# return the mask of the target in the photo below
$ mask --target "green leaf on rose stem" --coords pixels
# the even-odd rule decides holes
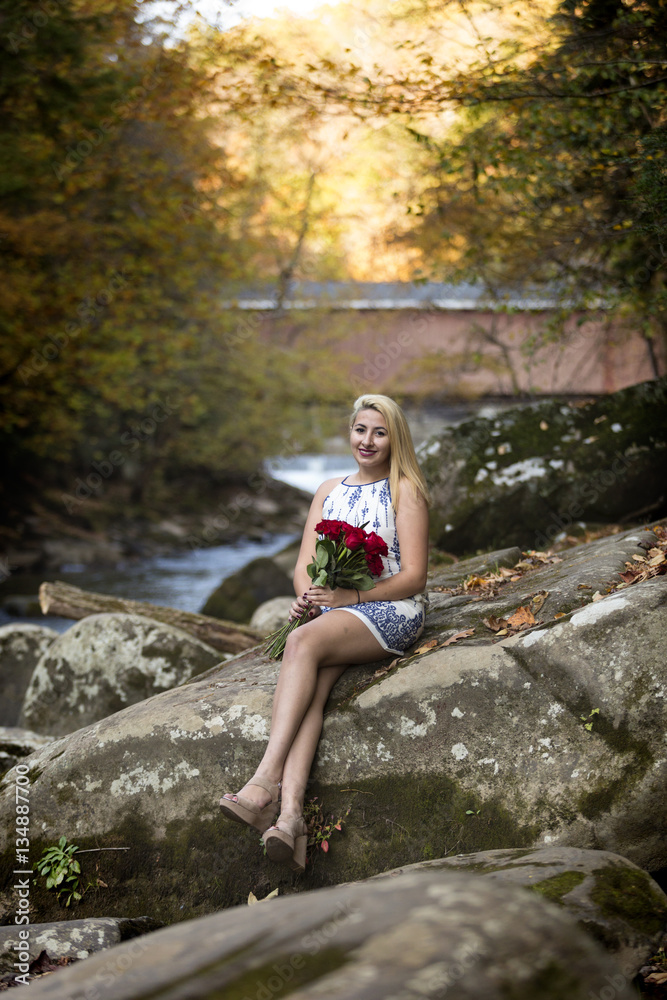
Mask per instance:
[[[315,563],[318,570],[320,570],[327,565],[330,555],[326,550],[318,546],[316,554]]]
[[[327,585],[327,574],[325,570],[322,570],[319,574],[313,581],[314,585],[319,587],[323,587]]]

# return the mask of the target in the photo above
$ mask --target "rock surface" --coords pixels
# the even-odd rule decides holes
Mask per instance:
[[[326,815],[344,816],[343,833],[333,832],[329,854],[316,851],[298,885],[309,888],[361,879],[399,865],[484,850],[564,845],[609,850],[652,872],[667,867],[667,779],[664,748],[667,670],[658,640],[664,629],[667,577],[662,576],[592,601],[633,554],[644,553],[655,533],[643,531],[611,536],[562,553],[560,561],[534,566],[486,600],[468,593],[455,606],[433,608],[417,652],[398,660],[348,669],[333,691],[307,798],[316,795]],[[196,916],[245,900],[251,890],[260,898],[276,885],[293,886],[295,877],[265,860],[256,836],[219,816],[218,800],[224,790],[237,790],[253,773],[267,738],[278,665],[252,649],[180,686],[128,707],[34,753],[30,758],[31,814],[40,818],[30,835],[35,854],[64,834],[82,847],[131,846],[132,850],[103,855],[105,913],[130,916],[148,912],[165,922]],[[549,590],[533,628],[501,640],[482,621],[491,613],[507,612]],[[15,836],[13,772],[0,781],[0,846],[11,871]],[[50,895],[37,886],[30,900],[41,920],[58,914]],[[5,918],[11,920],[15,903],[8,880],[0,900]],[[468,564],[460,563],[439,575],[459,573],[459,581],[468,578]],[[95,898],[81,902],[81,916],[94,915]],[[473,633],[446,646],[441,644],[462,630]],[[583,661],[573,681],[576,658]]]
[[[254,611],[264,602],[277,597],[294,596],[294,591],[291,579],[287,574],[272,558],[261,557],[252,561],[242,569],[226,578],[208,598],[201,609],[201,613],[213,617],[244,623],[249,622]]]
[[[0,972],[17,972],[13,965],[17,959],[17,951],[27,952],[29,963],[38,958],[42,951],[46,951],[50,959],[68,958],[82,960],[97,952],[108,949],[119,943],[158,928],[159,924],[147,918],[131,920],[123,918],[91,918],[87,919],[76,919],[45,924],[30,924],[27,939],[18,936],[20,928],[16,926],[0,927]]]
[[[89,1000],[92,991],[103,988],[105,1000],[134,1000],[146,996],[176,1000],[204,1000],[215,996],[267,998],[288,992],[294,998],[341,997],[374,1000],[378,998],[440,998],[451,990],[458,1000],[535,1000],[586,1000],[612,986],[615,1000],[631,1000],[633,994],[623,970],[561,910],[524,890],[458,873],[428,872],[357,886],[344,886],[221,913],[165,929],[65,969],[31,986],[31,996],[38,1000],[67,996],[69,1000]]]
[[[181,630],[137,615],[121,614],[100,614],[90,616],[73,626],[52,643],[35,668],[25,698],[19,722],[28,728],[61,736],[107,716],[126,706],[149,698],[157,692],[172,688],[221,661],[219,652]]]
[[[267,636],[287,622],[291,605],[294,599],[291,595],[284,597],[277,597],[263,603],[255,610],[250,620],[250,627],[254,629],[259,633]]]
[[[507,884],[520,885],[563,907],[580,925],[612,954],[628,979],[632,979],[650,956],[657,950],[667,923],[667,896],[648,874],[618,855],[609,852],[562,847],[526,851],[521,849],[488,851],[422,862],[376,875],[370,881],[401,876],[419,871],[439,872],[458,871],[473,873],[478,877]]]
[[[0,726],[16,726],[31,677],[39,659],[59,636],[58,632],[43,626],[24,624],[18,625],[10,624],[0,627],[0,689],[3,695],[0,705]]]
[[[528,549],[547,549],[556,537],[577,522],[616,523],[646,516],[661,517],[667,509],[667,376],[586,403],[569,405],[551,401],[505,411],[494,419],[475,418],[445,431],[423,447],[422,464],[432,489],[434,503],[431,513],[432,536],[437,545],[450,553],[461,554],[512,544]]]
[[[0,727],[0,774],[15,766],[23,758],[30,755],[38,749],[47,745],[53,741],[54,737],[39,734],[17,727]]]

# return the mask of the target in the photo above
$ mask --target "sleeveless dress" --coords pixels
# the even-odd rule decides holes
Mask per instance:
[[[384,539],[388,548],[388,556],[383,557],[383,573],[374,580],[381,580],[396,574],[400,569],[400,551],[388,478],[367,484],[351,485],[344,481],[334,487],[323,502],[323,518],[345,521],[356,526],[366,525],[366,530],[373,530]],[[412,645],[423,631],[425,614],[424,609],[426,595],[421,594],[396,601],[370,601],[338,609],[355,615],[368,627],[380,644],[387,652],[399,654]],[[333,609],[323,608],[323,612]]]

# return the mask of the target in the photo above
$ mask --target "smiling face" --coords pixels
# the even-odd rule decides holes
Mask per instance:
[[[386,421],[379,412],[373,409],[363,409],[357,413],[353,422],[350,435],[350,445],[361,474],[368,477],[369,481],[384,478],[389,475],[391,449]]]

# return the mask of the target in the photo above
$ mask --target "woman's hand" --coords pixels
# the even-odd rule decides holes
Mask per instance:
[[[319,608],[323,607],[340,608],[358,604],[357,591],[353,589],[342,588],[318,587],[311,586],[306,593],[306,598],[314,607]]]
[[[307,620],[315,617],[321,613],[319,608],[312,606],[311,602],[304,595],[295,599],[291,606],[289,614],[289,621],[299,617]]]

